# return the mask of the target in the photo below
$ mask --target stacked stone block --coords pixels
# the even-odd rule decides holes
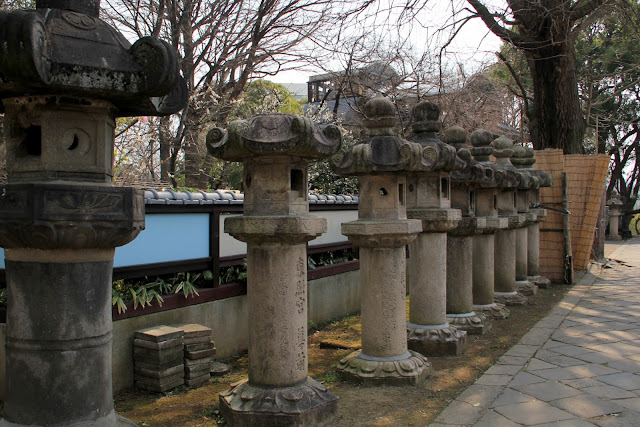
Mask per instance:
[[[196,324],[188,324],[177,327],[184,332],[183,338],[184,346],[184,383],[190,387],[197,387],[206,383],[210,378],[211,365],[216,351],[214,343],[212,339],[212,330],[204,326]]]
[[[184,346],[183,339],[184,331],[178,328],[163,325],[135,332],[134,347],[134,355],[135,387],[141,389],[156,392],[164,392],[184,383],[184,377],[183,350]]]

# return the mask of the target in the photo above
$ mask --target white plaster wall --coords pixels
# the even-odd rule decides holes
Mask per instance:
[[[345,222],[357,220],[358,214],[357,210],[350,210],[346,211],[320,211],[310,212],[311,215],[323,217],[327,218],[327,232],[315,239],[309,242],[309,246],[332,243],[343,242],[348,240],[345,236],[341,234],[341,224]],[[246,244],[237,240],[224,232],[224,219],[232,215],[220,215],[220,257],[245,254],[246,252]]]
[[[115,394],[133,386],[133,340],[135,331],[153,326],[186,323],[197,323],[212,328],[218,357],[225,357],[246,350],[248,339],[248,317],[246,296],[238,296],[208,303],[117,321],[113,323],[113,389]],[[311,323],[318,324],[349,314],[358,312],[360,308],[360,297],[359,270],[319,279],[308,282],[308,318]],[[6,324],[0,324],[0,400],[4,399],[5,381],[5,338]]]
[[[217,351],[216,357],[225,357],[246,350],[248,346],[248,313],[245,295],[207,303],[117,321],[113,324],[113,384],[114,394],[133,386],[133,339],[135,331],[153,326],[186,323],[198,323],[211,328]],[[308,282],[308,320],[316,324],[359,311],[360,307],[360,296],[359,271],[353,271]]]

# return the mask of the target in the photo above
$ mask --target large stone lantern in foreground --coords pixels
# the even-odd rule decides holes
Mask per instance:
[[[220,408],[227,422],[234,426],[314,425],[333,416],[337,409],[337,398],[322,385],[308,376],[307,329],[307,265],[306,244],[327,230],[326,218],[308,215],[308,162],[330,156],[341,147],[341,134],[335,126],[329,126],[322,131],[309,120],[298,116],[279,114],[259,115],[247,121],[233,121],[226,132],[216,127],[207,134],[207,147],[211,154],[222,159],[244,162],[243,188],[245,192],[244,215],[230,217],[225,220],[225,231],[237,239],[247,243],[247,292],[249,319],[249,380],[220,395]]]
[[[397,121],[393,104],[386,98],[379,96],[365,103],[364,112],[367,118],[364,123],[370,137],[352,147],[349,151],[340,153],[332,158],[332,166],[342,175],[358,175],[360,201],[358,211],[358,220],[342,224],[342,232],[354,245],[360,247],[362,343],[362,351],[353,353],[342,360],[338,368],[348,379],[373,385],[384,384],[400,385],[417,383],[426,377],[430,371],[430,365],[421,354],[408,350],[406,326],[406,257],[405,248],[422,230],[421,221],[407,219],[406,207],[407,173],[432,169],[434,159],[429,155],[429,149],[395,136],[394,129]]]
[[[111,283],[114,248],[130,241],[144,228],[143,191],[111,186],[115,117],[129,115],[165,115],[179,111],[186,104],[186,89],[179,75],[176,56],[169,45],[153,38],[143,38],[131,46],[122,35],[99,19],[99,1],[36,1],[37,10],[0,12],[0,112],[5,113],[8,184],[0,187],[0,246],[5,248],[8,299],[6,353],[7,371],[3,426],[110,426],[131,424],[115,416],[112,399],[111,318]]]

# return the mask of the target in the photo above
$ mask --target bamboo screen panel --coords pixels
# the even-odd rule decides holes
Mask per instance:
[[[609,163],[609,157],[605,155],[565,155],[565,170],[567,174],[567,182],[570,217],[570,230],[574,269],[581,270],[587,270],[589,263],[594,239],[594,235]]]
[[[564,262],[563,223],[562,214],[547,209],[547,215],[544,221],[540,223],[540,274],[555,283],[564,283]],[[535,169],[551,173],[553,180],[552,187],[541,187],[540,192],[540,200],[541,204],[559,209],[562,209],[562,173],[564,169],[564,158],[563,151],[559,149],[547,149],[534,152],[537,161],[534,165]]]

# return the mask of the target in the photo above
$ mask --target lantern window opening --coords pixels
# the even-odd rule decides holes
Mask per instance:
[[[33,125],[24,130],[25,135],[22,141],[19,146],[19,156],[23,157],[28,156],[41,156],[42,152],[42,131],[40,126],[33,126]]]
[[[449,179],[446,177],[442,177],[440,181],[441,185],[441,198],[444,200],[449,200],[450,196],[450,191],[449,185],[450,187]]]

